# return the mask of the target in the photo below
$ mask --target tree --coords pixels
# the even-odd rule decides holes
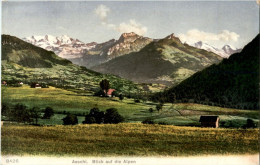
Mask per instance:
[[[100,82],[100,87],[105,93],[107,95],[108,90],[110,86],[109,81],[105,79]]]
[[[109,108],[111,109],[107,109],[104,115],[104,123],[108,123],[112,124],[112,123],[116,124],[121,122],[125,120],[124,119],[118,112],[117,109],[113,108]]]
[[[45,109],[43,118],[45,119],[49,119],[54,115],[54,111],[53,108],[49,107],[46,107]]]
[[[14,112],[9,104],[3,103],[1,110],[1,114],[4,116],[6,116],[9,121],[12,117],[13,113]]]
[[[124,99],[124,96],[121,94],[120,93],[119,98],[121,101]]]
[[[31,115],[29,111],[25,105],[23,104],[19,104],[19,103],[15,105],[10,117],[11,117],[11,120],[15,120],[14,121],[26,123],[26,122],[28,123],[32,121],[31,119]]]
[[[41,116],[40,109],[39,107],[33,107],[30,111],[31,117],[35,119],[35,124],[37,125],[38,124],[38,120]]]
[[[150,118],[145,119],[143,122],[142,120],[142,124],[155,124],[155,122]]]
[[[94,118],[96,122],[96,123],[100,124],[104,122],[104,112],[99,110],[98,108],[94,108],[90,110],[89,116],[94,117]]]
[[[152,113],[153,113],[154,109],[153,111],[153,108],[149,108],[149,112]]]
[[[112,97],[118,97],[119,95],[117,91],[115,89],[112,93]]]
[[[85,117],[85,121],[81,122],[84,124],[91,124],[95,123],[99,124],[104,123],[104,112],[99,110],[98,108],[92,108],[89,113],[89,115],[88,113]]]
[[[156,108],[158,112],[161,110],[163,105],[160,103],[156,105]]]
[[[78,124],[78,119],[76,115],[71,114],[67,114],[67,116],[61,120],[63,120],[63,125],[73,125]]]
[[[170,93],[169,96],[170,102],[173,104],[176,100],[176,94],[174,93]]]
[[[4,116],[7,116],[9,111],[10,111],[10,106],[8,104],[4,103],[3,102],[1,110],[1,114]]]
[[[92,124],[96,123],[96,122],[95,118],[88,115],[85,116],[85,121],[81,122],[84,124]]]
[[[256,128],[256,126],[255,122],[251,119],[247,119],[247,123],[242,127],[245,128]]]

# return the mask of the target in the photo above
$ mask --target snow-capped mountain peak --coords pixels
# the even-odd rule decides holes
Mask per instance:
[[[188,44],[190,45],[200,49],[203,49],[214,53],[219,55],[224,58],[227,58],[232,54],[240,51],[242,49],[239,49],[235,48],[230,45],[226,45],[221,48],[222,49],[218,48],[217,48],[201,41],[199,41],[193,44]]]
[[[96,45],[96,43],[86,44],[77,39],[74,39],[66,35],[62,35],[57,37],[50,35],[46,35],[42,36],[32,35],[34,36],[23,38],[24,42],[25,41],[32,44],[47,50],[52,51],[59,56],[65,58],[69,59],[74,58],[82,57],[85,51],[95,47]]]

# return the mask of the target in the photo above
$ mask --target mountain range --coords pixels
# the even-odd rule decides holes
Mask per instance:
[[[2,50],[1,55],[2,55],[1,62],[2,72],[1,79],[9,84],[16,84],[21,81],[24,83],[38,82],[39,83],[43,82],[53,86],[58,87],[69,89],[79,89],[83,91],[93,92],[99,89],[99,82],[104,79],[108,79],[110,82],[111,88],[117,89],[118,91],[122,91],[131,89],[131,92],[135,92],[138,88],[134,83],[128,80],[123,79],[113,75],[105,75],[74,64],[70,61],[61,57],[57,56],[54,52],[45,50],[45,49],[35,46],[16,37],[8,35],[2,35],[1,46]],[[75,45],[79,43],[79,41],[73,40],[63,40],[58,38],[51,40],[48,38],[50,45],[57,45],[61,43],[68,44],[75,41]],[[60,43],[55,42],[58,40]],[[124,83],[124,86],[120,85]]]
[[[251,42],[244,47],[240,53],[236,53],[232,55],[227,59],[224,59],[220,64],[214,64],[207,68],[201,71],[196,73],[176,86],[171,88],[165,92],[157,94],[154,99],[163,99],[169,102],[173,102],[177,100],[181,100],[183,102],[187,101],[206,104],[211,105],[236,108],[241,109],[259,109],[259,48],[260,34],[258,34]]]
[[[106,62],[97,66],[91,67],[94,71],[113,74],[131,80],[135,82],[144,83],[159,83],[167,85],[175,85],[187,78],[193,74],[215,63],[219,63],[223,58],[211,52],[184,44],[180,40],[180,39],[173,34],[172,34],[162,39],[154,40],[147,45],[139,51],[130,53],[113,59]]]
[[[220,49],[221,48],[217,48],[201,41],[195,43],[194,44],[190,44],[190,45],[200,49],[203,49],[214,53],[219,55],[224,58],[227,58],[232,54],[240,52],[242,49],[235,48],[230,45],[225,45]]]
[[[125,54],[138,51],[142,48],[154,40],[146,37],[140,36],[132,32],[133,33],[123,33],[118,40],[112,39],[106,42],[98,44],[95,42],[88,43],[84,43],[76,39],[71,38],[65,35],[60,36],[56,37],[50,35],[40,36],[34,36],[23,38],[23,40],[34,45],[42,48],[48,50],[55,52],[60,57],[68,59],[74,63],[89,68],[96,65],[100,64]]]
[[[70,38],[69,36],[65,35],[60,36],[56,37],[51,35],[46,35],[44,36],[34,36],[23,38],[23,40],[34,45],[50,51],[52,51],[59,56],[63,58],[70,59],[78,58],[82,57],[85,53],[85,51],[93,48],[98,44],[94,42],[90,43],[86,43],[88,44],[82,42],[77,39]]]
[[[56,37],[50,35],[40,36],[33,36],[22,39],[25,41],[40,47],[54,52],[59,56],[67,59],[78,65],[86,67],[95,71],[107,74],[112,74],[140,83],[160,83],[171,86],[172,85],[176,85],[193,74],[213,64],[218,63],[224,58],[228,58],[230,54],[241,51],[241,49],[236,49],[229,45],[225,45],[221,50],[201,41],[190,45],[181,42],[179,38],[172,34],[162,39],[153,39],[132,33],[123,33],[117,40],[113,39],[103,43],[98,43],[94,42],[90,43],[84,43],[76,39],[71,38],[65,35]]]
[[[120,36],[118,40],[112,39],[106,42],[102,43],[90,42],[92,43],[85,43],[77,39],[72,38],[66,35],[56,37],[51,35],[39,36],[34,36],[23,38],[23,40],[34,45],[50,51],[52,51],[60,57],[68,59],[74,63],[82,66],[86,66],[88,68],[101,64],[108,61],[112,59],[132,52],[136,52],[140,50],[145,46],[153,41],[155,41],[158,39],[153,39],[146,37],[141,36],[132,32],[130,33],[124,33]],[[221,48],[217,48],[201,41],[190,44],[189,45],[197,48],[206,50],[214,53],[219,55],[224,58],[228,58],[231,54],[236,53],[241,51],[241,49],[234,48],[230,45],[225,45]]]

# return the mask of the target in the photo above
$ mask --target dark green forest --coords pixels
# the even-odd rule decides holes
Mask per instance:
[[[246,45],[240,53],[232,54],[228,59],[224,59],[220,64],[214,64],[207,68],[195,74],[178,85],[160,93],[158,93],[152,97],[153,100],[163,102],[191,102],[204,104],[225,107],[229,107],[241,109],[259,109],[259,38],[259,33],[250,43]]]

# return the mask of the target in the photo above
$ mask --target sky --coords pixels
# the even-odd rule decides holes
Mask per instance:
[[[8,34],[21,38],[36,35],[44,35],[48,34],[54,36],[67,35],[73,38],[76,38],[86,43],[95,41],[99,43],[107,41],[114,38],[118,39],[123,32],[134,32],[140,35],[156,39],[163,38],[173,33],[184,42],[193,43],[198,41],[202,41],[217,47],[221,47],[227,43],[235,47],[240,48],[252,40],[259,32],[259,5],[254,1],[159,1],[68,1],[58,2],[60,1],[34,2],[30,1],[24,2],[18,2],[4,1],[2,4],[2,34]]]

